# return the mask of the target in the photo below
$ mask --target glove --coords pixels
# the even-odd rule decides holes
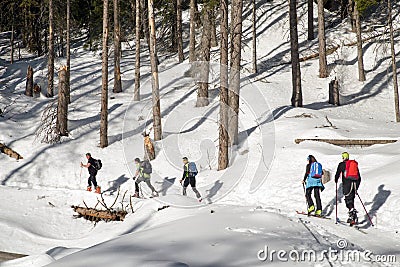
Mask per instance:
[[[132,179],[135,181],[136,180],[136,176],[135,175]]]

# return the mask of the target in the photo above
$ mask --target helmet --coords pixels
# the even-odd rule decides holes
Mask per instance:
[[[349,158],[349,153],[347,152],[343,152],[342,155],[342,159],[344,160],[348,160]]]

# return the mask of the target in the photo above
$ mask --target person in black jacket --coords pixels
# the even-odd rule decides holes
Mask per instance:
[[[356,222],[357,220],[357,211],[355,208],[354,204],[354,200],[361,182],[361,176],[359,170],[358,171],[358,179],[354,180],[346,178],[345,174],[346,170],[346,165],[349,160],[349,153],[345,152],[343,154],[342,152],[342,157],[343,161],[338,165],[337,170],[335,177],[335,183],[338,183],[339,178],[342,177],[342,183],[343,193],[345,197],[345,204],[349,211],[349,217],[347,221],[348,222]]]
[[[96,177],[97,173],[97,169],[95,167],[95,159],[92,158],[90,153],[86,153],[86,157],[88,161],[88,163],[87,164],[83,164],[81,161],[81,167],[84,167],[88,169],[89,174],[87,191],[92,191],[92,183],[96,190],[96,193],[100,193],[101,189],[100,188],[97,184]]]

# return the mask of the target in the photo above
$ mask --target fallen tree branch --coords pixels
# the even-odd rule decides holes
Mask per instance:
[[[397,142],[399,140],[367,140],[347,139],[322,139],[311,138],[307,139],[295,139],[295,143],[298,144],[305,141],[310,141],[323,142],[339,146],[371,146],[377,144],[388,144]]]
[[[0,152],[5,154],[9,156],[10,157],[14,158],[18,160],[23,158],[20,154],[15,151],[7,146],[1,143],[0,144]]]

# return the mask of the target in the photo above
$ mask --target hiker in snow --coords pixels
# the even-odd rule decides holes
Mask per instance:
[[[187,157],[184,157],[183,160],[184,166],[184,170],[182,179],[180,181],[183,187],[183,195],[186,196],[187,194],[187,188],[190,184],[192,188],[192,189],[196,195],[196,196],[200,203],[202,200],[201,196],[199,192],[196,188],[196,176],[198,172],[197,169],[196,164],[193,162],[189,162]]]
[[[97,185],[96,177],[98,170],[98,168],[96,168],[97,164],[96,160],[92,158],[91,154],[90,153],[86,153],[86,157],[88,161],[88,163],[86,164],[80,163],[80,166],[88,169],[89,174],[87,191],[92,191],[92,183],[95,188],[96,191],[95,192],[99,194],[101,193],[101,189],[100,186]]]
[[[143,182],[144,181],[150,189],[152,191],[152,195],[156,197],[158,196],[158,193],[153,186],[150,181],[152,171],[152,167],[150,162],[148,160],[140,161],[140,159],[139,158],[135,158],[136,172],[134,177],[133,178],[135,181],[135,197],[139,197],[140,196],[139,191],[139,183]]]
[[[324,190],[324,187],[321,180],[323,174],[322,165],[318,163],[316,159],[313,155],[309,155],[307,159],[308,163],[306,167],[306,172],[304,176],[303,182],[306,186],[305,192],[308,206],[308,215],[315,211],[316,216],[322,216],[322,207],[320,195],[320,192]],[[316,203],[316,210],[314,204],[311,195],[312,191],[314,191],[314,195]]]
[[[354,206],[354,200],[361,182],[361,178],[359,170],[357,161],[353,160],[349,160],[349,153],[345,152],[342,155],[343,162],[339,163],[335,177],[335,181],[336,185],[341,175],[342,179],[342,183],[343,193],[345,197],[345,204],[349,211],[348,213],[349,215],[347,222],[354,226],[358,221],[357,215],[357,211]]]

